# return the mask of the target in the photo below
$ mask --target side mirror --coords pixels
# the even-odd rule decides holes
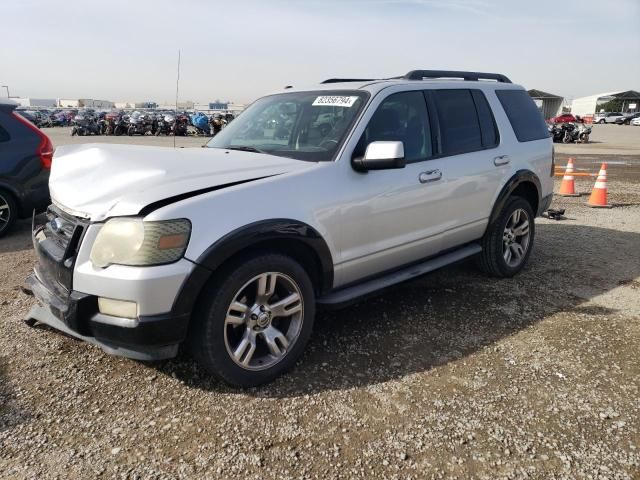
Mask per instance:
[[[404,153],[404,146],[402,141],[376,141],[369,144],[366,149],[364,157],[353,158],[352,162],[353,168],[358,171],[380,170],[404,168],[406,164]]]

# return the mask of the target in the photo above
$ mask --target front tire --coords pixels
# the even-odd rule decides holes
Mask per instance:
[[[204,370],[231,385],[244,388],[260,385],[271,381],[293,366],[301,356],[312,331],[315,312],[315,298],[313,285],[306,271],[292,258],[278,253],[265,253],[243,258],[225,268],[205,287],[203,300],[199,305],[193,320],[194,324],[189,336],[190,348],[195,359]]]
[[[479,255],[479,265],[484,271],[492,276],[506,278],[514,276],[525,266],[534,244],[535,232],[534,214],[531,206],[528,201],[521,197],[515,196],[508,200],[497,219],[489,226],[481,242],[483,250]]]

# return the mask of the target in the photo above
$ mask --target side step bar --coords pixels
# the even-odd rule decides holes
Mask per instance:
[[[349,303],[358,298],[388,287],[420,276],[461,260],[482,251],[481,245],[473,243],[418,264],[395,271],[387,275],[348,287],[330,292],[323,296],[317,299],[317,304],[325,306],[338,306]]]

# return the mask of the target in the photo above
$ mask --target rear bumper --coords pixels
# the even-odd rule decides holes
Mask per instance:
[[[97,297],[72,290],[66,295],[51,288],[34,273],[27,278],[27,285],[40,304],[31,309],[26,319],[35,320],[79,339],[99,346],[107,353],[140,360],[157,360],[175,357],[179,344],[186,338],[189,318],[188,313],[178,315],[166,314],[150,316],[142,316],[132,319],[108,316],[98,313]]]
[[[26,182],[19,198],[20,212],[20,218],[26,218],[31,217],[34,210],[38,213],[45,211],[47,207],[51,202],[48,184],[49,178],[49,170],[41,170],[40,173]]]

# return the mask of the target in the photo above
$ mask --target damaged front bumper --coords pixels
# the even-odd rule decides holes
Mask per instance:
[[[39,322],[76,338],[101,347],[106,353],[138,360],[148,361],[172,358],[177,355],[179,343],[183,341],[186,336],[189,315],[185,315],[174,317],[169,314],[129,319],[107,316],[98,312],[97,297],[72,291],[66,299],[59,297],[51,290],[33,273],[26,279],[27,287],[38,301],[25,317],[25,321],[32,323]]]
[[[26,324],[42,323],[79,339],[99,346],[107,353],[140,360],[158,360],[174,357],[177,353],[179,344],[186,338],[191,308],[175,308],[167,307],[168,313],[156,314],[139,314],[135,319],[106,315],[99,310],[98,295],[79,292],[73,288],[73,279],[79,248],[89,228],[87,223],[52,206],[47,212],[47,222],[43,225],[36,226],[34,217],[32,236],[37,262],[33,273],[26,279],[26,288],[33,293],[39,304],[31,309],[25,319]],[[158,282],[151,279],[134,278],[128,282],[122,281],[118,283],[126,286],[133,282],[144,283],[144,292],[158,287]],[[100,292],[101,297],[114,298]]]

